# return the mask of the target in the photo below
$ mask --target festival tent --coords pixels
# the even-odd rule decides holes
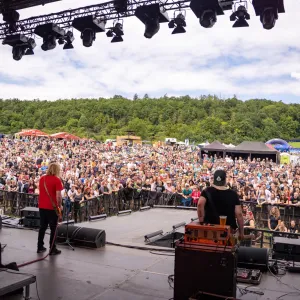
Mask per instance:
[[[225,157],[225,152],[227,148],[221,143],[219,141],[215,141],[205,146],[201,149],[202,154],[204,153],[210,155],[215,155]]]
[[[36,129],[25,129],[27,130],[22,130],[22,131],[15,134],[18,136],[30,136],[42,137],[46,137],[50,136],[46,133]]]
[[[240,156],[245,158],[250,156],[250,158],[262,158],[260,159],[268,158],[273,160],[274,161],[278,162],[280,161],[279,152],[275,149],[273,149],[268,146],[265,143],[261,142],[245,141],[243,142],[232,149],[227,149],[227,154],[235,157],[239,157]]]
[[[72,134],[65,132],[61,132],[53,134],[49,137],[60,139],[78,140],[80,140],[80,137],[78,137]]]

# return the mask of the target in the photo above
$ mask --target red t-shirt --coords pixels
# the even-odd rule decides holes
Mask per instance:
[[[49,193],[52,199],[56,206],[57,208],[57,205],[56,192],[59,191],[63,190],[63,186],[61,180],[57,177],[55,176],[45,175],[40,178],[39,185],[39,193],[40,191],[39,198],[39,208],[45,209],[54,210],[52,203],[46,191],[44,185],[44,181],[46,184],[46,186]]]

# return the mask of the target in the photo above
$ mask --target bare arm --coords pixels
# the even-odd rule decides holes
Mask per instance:
[[[62,205],[62,196],[61,191],[56,191],[56,197],[59,209]]]
[[[242,209],[241,205],[236,205],[235,208],[235,214],[238,224],[239,229],[239,233],[240,237],[243,237],[244,235],[244,222],[242,213]]]
[[[197,207],[198,218],[200,223],[203,222],[204,222],[205,211],[204,207],[205,208],[206,199],[204,197],[200,196]]]

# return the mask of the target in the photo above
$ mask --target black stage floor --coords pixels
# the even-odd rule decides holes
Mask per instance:
[[[56,257],[49,257],[43,261],[24,267],[20,271],[36,275],[40,300],[138,300],[169,299],[173,297],[173,291],[168,282],[168,275],[174,274],[174,256],[154,255],[148,250],[139,250],[107,245],[106,247],[93,250],[78,248],[73,252],[67,247],[60,247],[63,251],[61,255]],[[0,242],[8,245],[2,254],[3,263],[8,263],[14,261],[21,263],[38,258],[41,254],[36,254],[37,233],[35,231],[3,228],[0,232]],[[289,300],[300,300],[300,293],[283,283],[299,287],[300,278],[298,274],[287,274],[279,281],[271,275],[264,275],[262,282],[258,287],[252,289],[265,292],[262,296],[249,293],[242,296],[238,293],[237,298],[243,300],[274,300],[287,293],[294,293],[278,299]],[[133,242],[140,242],[139,237],[145,234],[162,228],[158,225],[154,228],[146,228],[145,233],[140,228],[141,224],[137,220],[153,224],[161,219],[160,210],[154,210],[149,212],[135,213],[131,216],[122,217],[104,221],[98,221],[102,224],[114,222],[115,229],[100,227],[107,230],[107,241],[118,241],[117,235],[113,240],[110,236],[115,230],[125,234],[124,243],[129,243],[130,232],[134,233],[132,237]],[[189,221],[191,212],[180,212],[184,214],[171,216],[173,211],[169,211],[162,214],[168,215],[172,222]],[[34,284],[31,289],[32,300],[38,300],[36,289]],[[4,300],[21,300],[20,296],[0,298]],[[165,223],[164,225],[169,231],[171,228],[170,224]],[[171,252],[164,255],[173,255]]]

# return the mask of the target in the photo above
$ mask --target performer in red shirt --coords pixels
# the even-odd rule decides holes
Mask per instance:
[[[60,168],[59,164],[55,163],[51,163],[48,168],[47,174],[41,177],[39,183],[39,201],[40,223],[40,228],[38,238],[38,244],[37,253],[41,253],[47,250],[44,246],[44,239],[45,233],[49,224],[50,230],[50,255],[56,255],[62,252],[56,248],[55,241],[55,234],[58,222],[58,220],[61,221],[61,214],[62,198],[61,191],[63,190],[63,186],[60,177]]]

